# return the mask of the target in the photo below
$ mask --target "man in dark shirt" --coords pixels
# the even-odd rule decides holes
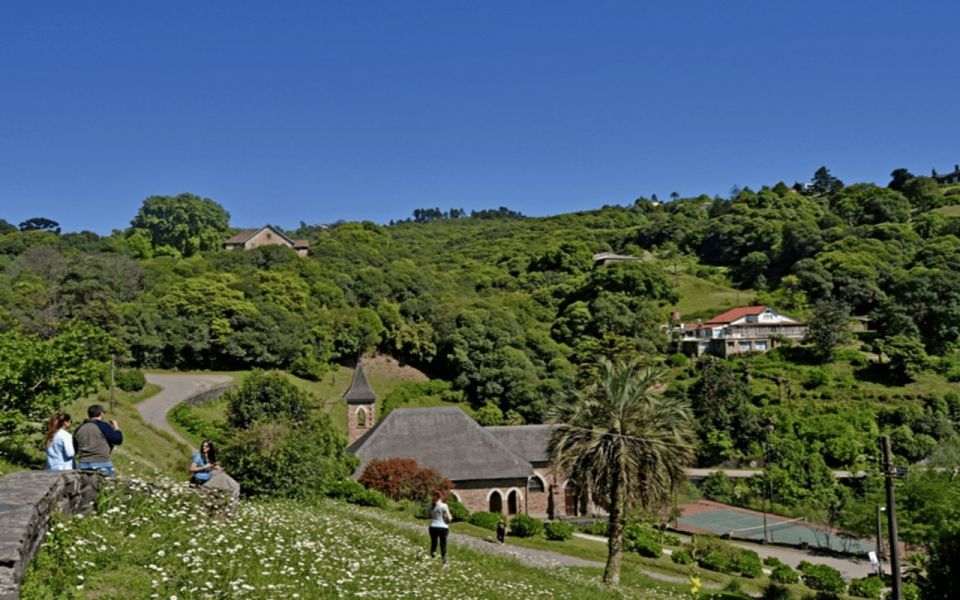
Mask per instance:
[[[113,477],[114,470],[110,455],[114,446],[120,445],[123,440],[123,436],[116,421],[104,422],[105,411],[101,405],[93,405],[88,408],[88,418],[77,429],[74,434],[74,440],[76,451],[76,459],[80,470],[96,470],[107,476]]]

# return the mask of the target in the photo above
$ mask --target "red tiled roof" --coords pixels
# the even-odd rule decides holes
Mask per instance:
[[[746,316],[759,314],[768,308],[767,306],[752,306],[748,307],[739,307],[729,310],[714,317],[705,323],[705,325],[712,325],[727,324]]]

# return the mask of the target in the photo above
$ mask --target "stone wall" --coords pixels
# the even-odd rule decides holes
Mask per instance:
[[[0,579],[0,600],[15,599],[19,597],[19,588],[25,569],[42,544],[50,523],[51,517],[59,513],[65,515],[85,512],[91,509],[98,492],[102,477],[95,472],[67,471],[62,472],[40,471],[24,471],[10,474],[0,478]]]

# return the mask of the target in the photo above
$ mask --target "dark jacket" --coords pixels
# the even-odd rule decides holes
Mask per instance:
[[[114,446],[122,444],[123,438],[122,432],[116,430],[108,423],[101,420],[88,419],[76,429],[74,436],[74,443],[76,450],[76,462],[110,462],[110,454]]]

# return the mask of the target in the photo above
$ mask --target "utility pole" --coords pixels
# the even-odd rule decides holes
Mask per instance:
[[[876,548],[878,564],[878,576],[883,577],[883,560],[884,556],[882,536],[882,528],[881,513],[887,509],[883,506],[877,504],[876,509],[876,535],[877,539],[876,544]]]
[[[110,410],[112,414],[115,410],[115,355],[111,355],[111,361],[110,384]]]
[[[892,580],[892,593],[891,600],[902,600],[902,592],[900,568],[896,514],[895,510],[894,473],[892,462],[889,436],[884,435],[881,439],[883,458],[883,469],[886,493],[888,520],[888,537],[890,549],[890,561]]]

